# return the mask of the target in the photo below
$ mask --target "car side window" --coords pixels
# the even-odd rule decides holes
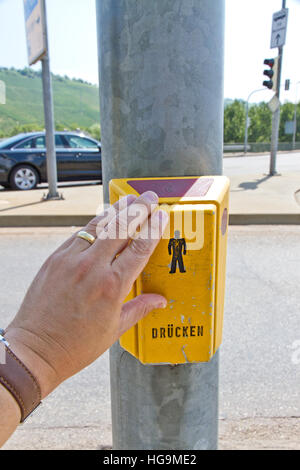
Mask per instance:
[[[65,142],[64,141],[62,137],[60,136],[62,135],[55,135],[55,144],[56,148],[66,148]]]
[[[76,148],[85,149],[89,148],[94,149],[98,149],[98,147],[97,143],[89,139],[78,136],[70,136],[66,135],[65,137],[67,140],[71,148]]]
[[[45,144],[45,137],[43,136],[39,136],[41,137],[36,138],[35,143],[35,148],[38,149],[45,149],[46,145]]]
[[[45,149],[46,147],[45,136],[41,136],[35,139],[35,148],[38,149]],[[56,148],[65,148],[65,144],[61,136],[59,135],[55,135],[55,144]]]
[[[26,141],[21,143],[14,148],[18,149],[30,149],[34,148],[34,143],[35,139],[31,138],[33,139],[26,140]]]

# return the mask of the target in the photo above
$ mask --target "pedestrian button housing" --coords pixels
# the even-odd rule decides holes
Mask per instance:
[[[209,362],[220,347],[222,340],[226,263],[227,240],[229,211],[229,180],[222,176],[205,177],[122,179],[110,181],[110,201],[112,205],[127,194],[139,195],[150,190],[156,192],[159,197],[159,205],[170,214],[170,222],[163,237],[142,273],[134,285],[127,301],[143,293],[156,293],[165,296],[169,302],[167,308],[153,311],[123,336],[120,341],[121,346],[144,364],[159,365]]]

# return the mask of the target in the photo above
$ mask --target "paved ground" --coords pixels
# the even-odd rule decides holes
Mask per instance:
[[[300,449],[300,400],[299,396],[300,354],[294,348],[300,339],[299,327],[300,281],[300,227],[232,227],[230,233],[227,292],[224,340],[222,351],[220,413],[220,444],[223,449],[248,449],[261,448]],[[108,356],[104,355],[91,367],[61,386],[44,404],[41,408],[15,435],[6,445],[6,449],[93,449],[110,447],[111,441]],[[41,263],[71,231],[66,229],[0,229],[0,242],[2,257],[2,265],[0,271],[0,308],[1,326],[5,326],[16,311],[31,280]]]
[[[236,225],[251,223],[300,224],[300,153],[278,154],[278,171],[281,176],[267,177],[270,159],[268,155],[259,156],[224,158],[224,173],[231,178],[231,223]],[[40,189],[28,192],[20,192],[0,190],[0,226],[61,226],[82,225],[97,213],[103,202],[102,192],[96,183],[83,185],[60,185],[60,191],[65,196],[65,201],[53,201],[41,202],[43,195],[48,192],[45,185]]]
[[[234,157],[224,158],[224,171],[228,176],[239,175],[243,173],[255,175],[256,174],[266,175],[269,173],[270,161],[270,154],[262,154],[262,155]],[[280,174],[300,172],[300,152],[288,152],[286,153],[279,153],[277,156],[277,172]]]

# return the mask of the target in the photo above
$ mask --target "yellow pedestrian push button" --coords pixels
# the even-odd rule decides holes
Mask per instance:
[[[121,346],[144,364],[159,365],[209,362],[220,347],[222,341],[226,264],[227,240],[229,209],[229,180],[224,176],[204,177],[126,179],[112,180],[110,184],[110,200],[112,204],[128,194],[138,195],[150,190],[158,193],[160,206],[170,214],[170,222],[163,237],[148,264],[136,282],[127,301],[143,293],[156,293],[165,296],[168,300],[167,310],[155,310],[124,335],[120,341]]]

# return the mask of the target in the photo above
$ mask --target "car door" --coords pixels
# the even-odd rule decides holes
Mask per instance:
[[[101,151],[98,142],[93,140],[86,137],[74,135],[67,135],[63,136],[68,140],[69,145],[75,150],[76,148],[76,157],[80,163],[81,174],[80,179],[102,179]]]
[[[62,181],[75,180],[79,178],[82,172],[83,159],[80,159],[77,151],[69,146],[68,141],[64,137],[64,135],[56,134],[55,137],[56,157],[57,161],[57,169],[58,181]],[[45,172],[47,172],[46,157],[46,151],[45,136],[41,136],[35,139],[35,149],[40,152],[40,156],[44,158]]]
[[[41,148],[37,148],[36,145],[37,137],[33,137],[26,139],[11,149],[10,156],[14,161],[15,164],[30,164],[34,166],[39,170],[41,176],[42,182],[46,177],[46,163],[44,143]],[[42,137],[38,137],[39,138],[45,139]]]
[[[58,174],[58,178],[60,181],[64,181],[80,179],[80,174],[81,176],[83,162],[78,153],[76,149],[70,147],[69,143],[65,135],[59,134],[55,135],[56,147],[57,160]]]

